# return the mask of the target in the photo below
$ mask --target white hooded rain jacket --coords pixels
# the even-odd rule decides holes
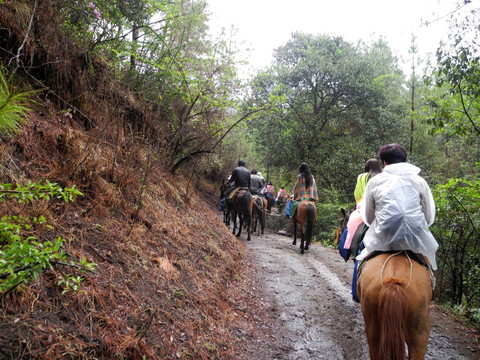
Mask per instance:
[[[365,248],[356,259],[361,260],[375,250],[385,251],[396,250],[408,250],[425,255],[432,266],[433,271],[437,268],[435,257],[438,244],[428,228],[433,224],[435,216],[435,205],[431,191],[425,180],[419,174],[420,168],[405,162],[385,166],[383,172],[369,180],[362,200],[363,204],[360,208],[362,219],[369,227],[364,239]]]

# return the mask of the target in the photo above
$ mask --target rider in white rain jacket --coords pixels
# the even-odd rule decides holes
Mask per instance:
[[[435,216],[435,205],[431,191],[427,183],[419,174],[421,169],[406,162],[406,151],[398,144],[386,145],[380,149],[379,156],[385,166],[383,171],[368,182],[362,202],[361,211],[362,219],[369,227],[363,240],[365,247],[356,260],[362,260],[373,251],[410,250],[424,255],[429,261],[434,271],[437,267],[435,257],[438,244],[428,228],[433,224]],[[390,153],[402,150],[405,155],[401,157],[400,163],[397,158],[386,162],[382,157],[382,149]],[[392,150],[384,147],[398,147]]]

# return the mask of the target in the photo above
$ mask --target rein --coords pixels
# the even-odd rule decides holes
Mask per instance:
[[[261,211],[266,214],[268,214],[268,216],[285,216],[284,214],[280,214],[268,213],[268,211],[264,210],[263,207],[261,208],[255,203],[257,202],[254,202],[255,206]]]
[[[398,255],[404,252],[409,261],[410,265],[409,277],[409,281],[405,288],[406,289],[408,288],[412,280],[412,276],[413,266],[410,257],[407,252],[402,250],[389,256],[385,261],[382,268],[380,275],[380,280],[382,287],[384,286],[383,279],[383,274],[385,267],[390,259],[394,256]]]

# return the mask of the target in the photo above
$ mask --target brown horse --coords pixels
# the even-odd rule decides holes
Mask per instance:
[[[250,191],[242,189],[238,190],[230,201],[232,206],[231,209],[231,216],[233,223],[233,235],[236,231],[236,220],[237,214],[239,219],[239,225],[238,232],[235,236],[240,237],[241,235],[242,227],[245,226],[247,231],[247,240],[251,240],[251,205],[252,197]]]
[[[257,231],[257,223],[260,222],[260,226],[258,229],[257,235],[260,235],[260,229],[262,234],[264,234],[264,231],[266,219],[266,215],[267,201],[264,197],[255,195],[253,197],[251,213],[252,215],[252,227],[251,232],[254,233]]]
[[[223,208],[223,222],[228,226],[230,226],[231,209],[232,205],[230,202],[225,199],[224,201]],[[230,185],[228,180],[225,180],[222,184],[220,188],[220,198],[221,200],[225,198],[227,189],[229,189]]]
[[[334,245],[337,246],[342,235],[346,227],[347,227],[348,221],[352,212],[354,211],[354,209],[348,210],[343,209],[345,208],[341,208],[342,216],[342,218],[339,223],[339,227],[335,227],[335,236]]]
[[[407,343],[409,360],[424,359],[427,347],[430,329],[430,317],[428,309],[432,296],[432,289],[430,277],[426,267],[411,259],[405,251],[393,253],[383,253],[366,261],[360,271],[357,288],[363,315],[370,356],[371,360],[390,359],[405,359],[405,343]]]
[[[298,203],[297,208],[295,214],[293,218],[294,228],[294,239],[291,245],[296,245],[297,235],[297,225],[299,226],[301,237],[300,251],[303,255],[304,250],[308,250],[310,245],[312,234],[313,228],[316,218],[316,207],[314,203],[307,200],[303,200]]]
[[[267,213],[270,214],[271,212],[272,207],[275,203],[275,201],[274,197],[270,196],[267,196],[267,200],[266,198],[267,204]]]

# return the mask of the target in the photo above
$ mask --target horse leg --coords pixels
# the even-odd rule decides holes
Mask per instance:
[[[410,328],[414,327],[416,331],[411,331],[411,328],[407,336],[407,341],[409,360],[424,360],[427,348],[430,330],[430,318],[428,314],[427,315],[413,321],[413,326],[411,323],[407,326]]]
[[[408,318],[408,328],[406,340],[408,348],[409,359],[413,360],[424,359],[428,343],[430,331],[430,315],[428,310],[429,300],[431,297],[431,292],[428,298],[423,298],[418,296],[411,301],[419,306],[415,311],[410,311]]]
[[[233,228],[232,234],[234,234],[235,236],[236,228],[236,216],[237,216],[235,211],[232,211],[231,216],[232,216]]]
[[[305,240],[306,244],[305,245],[305,250],[308,250],[311,242],[313,227],[314,221],[315,223],[316,212],[316,208],[312,205],[308,205],[306,210],[307,214],[306,231],[304,228]]]
[[[257,209],[257,213],[255,219],[255,228],[257,232],[257,235],[263,234],[262,216],[261,210]],[[260,223],[260,226],[257,228],[258,223]]]
[[[255,208],[255,203],[254,206],[252,213],[252,217],[251,232],[253,233],[257,232],[258,236],[260,233],[259,229],[258,232],[257,231],[257,226],[258,214],[256,209]]]
[[[242,228],[243,224],[243,216],[239,214],[239,229],[237,234],[236,237],[240,237],[241,235]]]
[[[261,234],[264,234],[264,231],[266,219],[265,212],[263,210],[263,206],[262,209],[259,215],[260,219],[261,230]]]
[[[243,222],[244,220],[247,227],[247,240],[250,241],[251,239],[251,230],[252,212],[251,214],[252,199],[251,195],[249,191],[246,191],[244,196],[243,199],[243,204],[242,208],[243,208],[242,214]]]
[[[297,235],[297,224],[294,220],[294,229],[293,231],[294,235],[294,239],[292,243],[292,245],[296,245]]]
[[[369,298],[361,298],[361,304],[363,316],[364,317],[365,329],[369,350],[370,360],[382,360],[380,345],[379,338],[380,340],[381,333],[379,323],[380,325],[380,319],[378,315],[378,303],[372,303]]]
[[[301,236],[300,253],[303,254],[304,254],[304,250],[305,250],[304,246],[305,236],[303,229],[303,227],[301,227]]]

